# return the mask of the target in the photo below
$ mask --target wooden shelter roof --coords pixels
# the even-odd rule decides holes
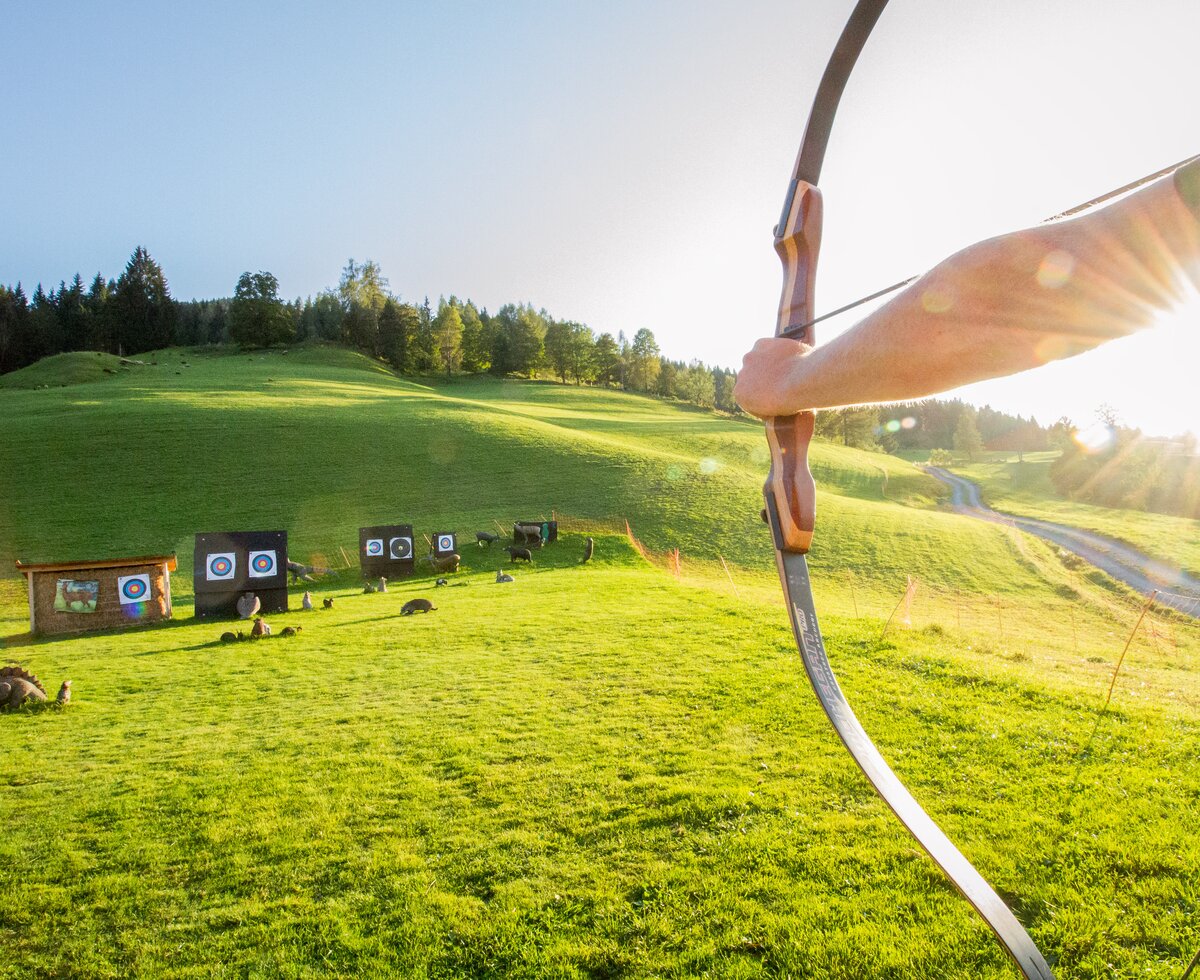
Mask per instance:
[[[137,556],[135,557],[80,561],[37,563],[23,563],[18,559],[15,564],[18,571],[27,575],[36,572],[48,572],[92,570],[138,566],[166,564],[168,571],[175,571],[177,567],[177,556],[173,553],[168,555]]]

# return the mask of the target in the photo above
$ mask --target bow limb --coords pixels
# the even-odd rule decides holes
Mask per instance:
[[[810,412],[765,421],[773,465],[764,488],[764,517],[774,537],[778,570],[788,603],[789,617],[807,675],[821,705],[844,744],[880,796],[996,934],[1026,980],[1053,980],[1053,973],[1027,933],[993,889],[930,818],[889,767],[851,709],[831,669],[818,624],[805,555],[812,541],[815,521],[815,486],[806,460],[815,422]],[[813,296],[823,211],[817,182],[837,105],[849,74],[887,0],[858,0],[820,83],[775,236],[775,248],[783,263],[784,283],[779,307],[777,335],[787,332],[812,345]]]

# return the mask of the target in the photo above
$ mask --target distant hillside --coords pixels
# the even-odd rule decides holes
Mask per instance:
[[[679,548],[688,560],[727,561],[768,574],[773,567],[767,533],[758,516],[768,456],[758,425],[615,390],[484,378],[424,384],[398,379],[376,361],[344,349],[319,347],[251,354],[170,350],[143,356],[147,366],[62,389],[0,391],[7,437],[0,451],[0,568],[11,569],[12,559],[37,560],[176,550],[188,575],[194,532],[234,528],[286,528],[295,555],[328,557],[356,539],[359,525],[409,519],[426,533],[443,526],[469,533],[517,518],[551,515],[623,528],[625,520],[652,551]],[[931,583],[981,592],[1037,590],[1045,585],[1004,535],[935,509],[941,488],[912,465],[894,458],[818,442],[811,457],[820,488],[818,537],[812,564],[828,572],[850,571],[893,588],[912,573]],[[49,378],[56,361],[38,367]]]

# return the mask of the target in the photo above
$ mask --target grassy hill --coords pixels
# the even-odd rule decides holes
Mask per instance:
[[[0,715],[0,977],[222,976],[1003,978],[1013,973],[993,939],[902,831],[847,758],[807,689],[778,595],[766,533],[757,517],[765,459],[759,427],[620,393],[490,379],[416,385],[344,350],[314,349],[251,355],[161,351],[145,367],[64,388],[0,391],[0,562],[179,549],[175,622],[158,629],[29,642],[20,580],[0,579],[2,651],[54,685],[69,675],[77,693],[70,708]],[[1012,905],[1064,977],[1177,977],[1195,949],[1200,837],[1198,631],[1179,620],[1132,646],[1109,711],[1099,710],[1133,616],[1117,591],[1063,567],[1038,541],[937,510],[938,486],[898,460],[819,444],[813,454],[822,492],[813,574],[832,659],[853,704],[903,779]],[[428,576],[394,584],[387,595],[361,595],[354,570],[340,570],[315,589],[334,609],[271,618],[305,627],[297,638],[220,645],[220,625],[190,619],[191,534],[199,530],[287,527],[293,554],[331,560],[355,545],[360,524],[411,519],[419,530],[487,528],[556,510],[564,533],[507,587],[492,584],[498,556],[467,546],[461,587],[433,589]],[[911,574],[922,580],[910,627],[884,625]],[[417,594],[434,599],[436,613],[400,618],[399,604]],[[667,574],[658,554],[681,548],[683,577]],[[585,533],[598,539],[595,563],[576,564]],[[624,536],[625,519],[650,550],[649,561]]]
[[[1141,550],[1179,565],[1193,575],[1200,575],[1200,522],[1182,517],[1123,509],[1102,507],[1061,498],[1049,479],[1050,467],[1058,453],[1027,453],[1023,462],[1015,460],[1008,454],[1000,454],[970,466],[957,466],[954,470],[980,484],[986,501],[994,508],[1010,513],[1024,515],[1088,529],[1126,542]]]

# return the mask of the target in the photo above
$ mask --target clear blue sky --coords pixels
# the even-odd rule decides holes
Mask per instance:
[[[70,3],[49,1],[6,8],[0,98],[7,135],[0,166],[5,202],[0,245],[0,282],[55,283],[76,273],[117,275],[136,244],[148,246],[180,298],[228,295],[242,270],[270,269],[287,297],[309,295],[334,284],[348,257],[376,260],[404,299],[455,293],[489,307],[524,299],[602,331],[653,329],[666,354],[735,366],[754,337],[771,332],[780,276],[769,238],[815,85],[851,3],[840,0],[718,3],[640,2],[254,4]],[[892,0],[859,65],[837,121],[824,178],[828,225],[817,299],[824,309],[916,271],[986,234],[1025,224],[1200,150],[1195,103],[1200,6],[1192,0],[1007,0]],[[1083,421],[1102,400],[1152,431],[1168,431],[1181,411],[1196,414],[1189,376],[1200,352],[1195,304],[1175,324],[1109,353],[968,392],[969,397],[1048,420],[1065,413]]]

